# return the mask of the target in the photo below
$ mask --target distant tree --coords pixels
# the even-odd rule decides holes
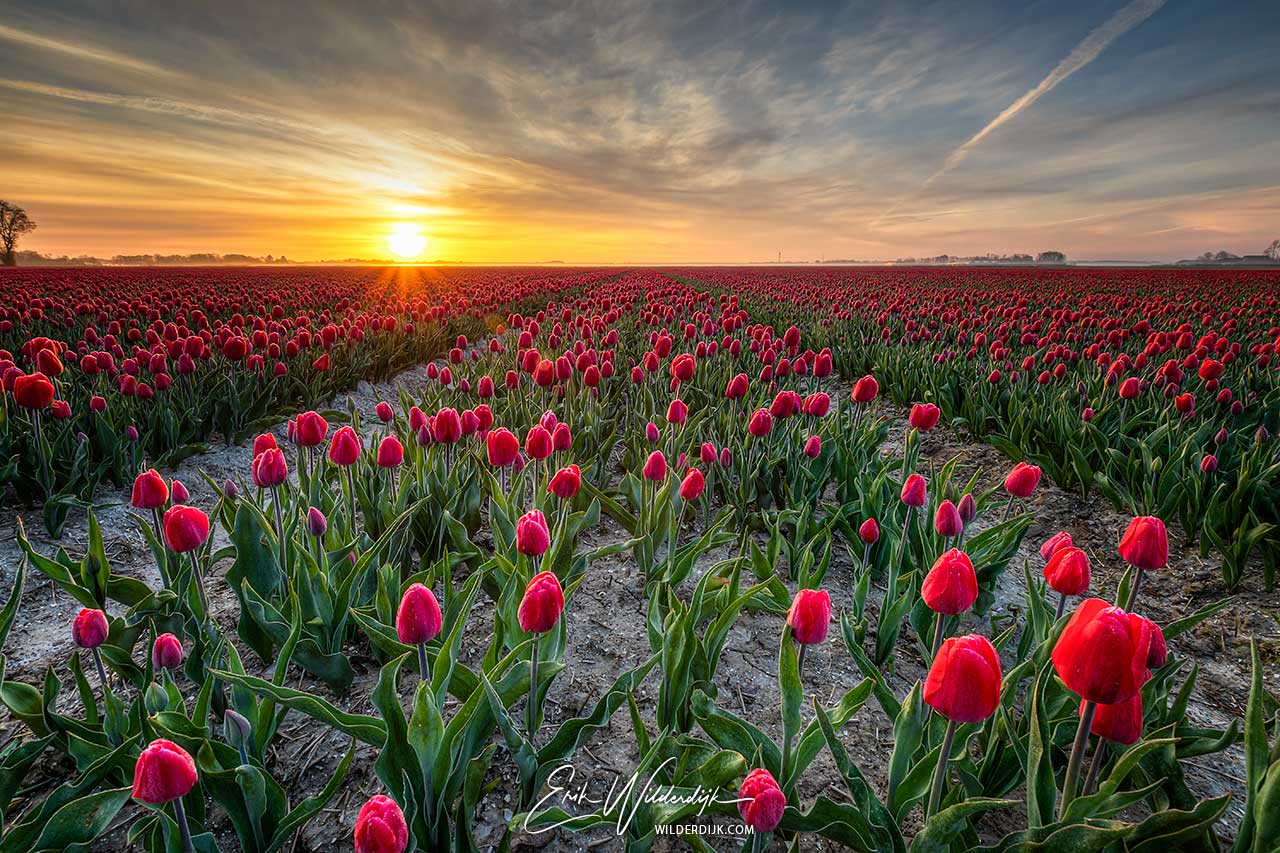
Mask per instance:
[[[4,200],[0,200],[0,253],[0,263],[7,266],[12,266],[16,264],[14,249],[20,235],[30,232],[36,228],[36,223],[30,219],[23,209]]]
[[[1214,256],[1214,260],[1218,261],[1239,260],[1239,256],[1233,254],[1224,250],[1219,250]]]
[[[1280,261],[1280,239],[1276,239],[1264,252],[1265,255],[1276,261]]]
[[[1065,262],[1066,258],[1065,254],[1059,251],[1045,251],[1039,253],[1036,259],[1037,263],[1045,263],[1060,264]]]

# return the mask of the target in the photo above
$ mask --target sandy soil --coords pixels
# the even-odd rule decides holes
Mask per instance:
[[[598,700],[619,672],[644,662],[650,655],[631,556],[626,554],[593,563],[571,609],[566,667],[549,692],[544,732]],[[1172,650],[1199,663],[1200,677],[1191,712],[1196,722],[1220,727],[1243,715],[1249,676],[1248,637],[1257,637],[1265,649],[1268,687],[1280,687],[1280,600],[1263,592],[1252,574],[1232,606],[1172,644]],[[1021,607],[1023,558],[1039,568],[1038,544],[1057,530],[1067,530],[1092,559],[1096,590],[1112,591],[1123,570],[1114,545],[1128,520],[1097,496],[1084,500],[1044,482],[1033,499],[1036,521],[1000,585],[994,615]],[[745,611],[734,627],[718,674],[721,702],[771,733],[780,734],[775,653],[782,620],[774,615]],[[33,571],[7,650],[9,678],[35,683],[49,664],[63,674],[72,647],[69,624],[78,605]],[[347,738],[298,714],[289,714],[270,756],[270,766],[295,802],[321,788],[344,751]],[[1224,595],[1217,563],[1201,560],[1174,534],[1172,567],[1143,586],[1142,611],[1162,623],[1183,616]],[[381,786],[371,770],[376,751],[362,746],[342,792],[306,829],[292,849],[299,851],[351,850],[351,830],[360,805]],[[128,493],[101,495],[99,515],[114,570],[158,583],[149,550],[128,516]],[[882,792],[893,727],[872,700],[841,733],[850,755]],[[606,780],[612,772],[630,773],[638,758],[630,722],[623,708],[574,760],[577,770]],[[924,438],[922,457],[938,466],[959,454],[963,476],[979,471],[984,486],[1003,478],[1011,463],[997,451],[939,427]],[[516,805],[518,782],[504,746],[499,746],[490,774],[497,785],[480,806],[474,833],[482,851],[496,846]],[[194,504],[210,507],[214,498],[199,471],[218,481],[248,476],[250,448],[221,446],[191,458],[169,473],[189,486]],[[27,515],[27,533],[43,553],[64,546],[73,556],[82,553],[88,530],[83,519],[73,518],[59,544],[43,538],[37,514],[6,511],[0,522],[0,582],[7,587],[22,555],[14,536],[15,515]],[[1201,796],[1235,791],[1235,800],[1221,826],[1227,835],[1240,817],[1244,752],[1238,747],[1221,756],[1196,760],[1189,769],[1189,783]],[[835,630],[826,644],[813,650],[806,663],[805,686],[828,701],[862,679]],[[347,697],[333,697],[325,686],[305,676],[288,683],[321,694],[348,710],[374,713],[367,698],[379,671],[366,645],[358,642],[348,650],[358,677]],[[334,400],[333,408],[345,408],[348,397],[367,419],[380,399],[396,400],[400,387],[412,394],[426,385],[422,369],[417,367],[376,388],[366,383]],[[555,833],[514,837],[513,849],[580,850],[589,845],[605,851],[622,847],[608,829],[584,834]],[[839,801],[847,798],[824,749],[801,782],[806,803],[820,793]],[[474,664],[483,654],[492,618],[492,604],[482,595],[471,617],[462,659]],[[924,673],[923,663],[903,633],[892,681],[900,696]],[[234,636],[235,598],[218,574],[209,587],[215,615],[228,635]],[[840,548],[825,584],[837,602],[847,600],[853,568]],[[72,769],[69,760],[46,754],[32,780],[57,784]],[[584,535],[584,548],[624,539],[622,530],[608,519]],[[99,849],[123,849],[126,827],[137,812],[126,806]],[[652,673],[637,695],[642,714],[652,727],[659,684]],[[880,414],[895,418],[886,449],[900,447],[905,413],[885,406]],[[223,849],[237,849],[233,832],[215,816],[211,824]],[[1022,812],[990,822],[993,838],[1018,824]],[[22,727],[8,718],[0,726],[6,739]],[[988,621],[967,617],[966,630],[983,630]],[[684,849],[678,842],[660,840],[657,849]],[[402,693],[407,707],[414,681],[407,678]],[[726,839],[713,845],[722,851],[740,847]],[[257,658],[246,653],[246,665],[252,670]],[[60,705],[77,701],[64,692]]]

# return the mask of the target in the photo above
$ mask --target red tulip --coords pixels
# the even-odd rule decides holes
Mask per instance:
[[[858,404],[868,404],[872,402],[877,395],[879,390],[877,381],[872,375],[866,375],[857,381],[852,388],[851,397],[853,401]]]
[[[1041,558],[1047,562],[1060,549],[1072,546],[1072,538],[1070,534],[1066,532],[1059,532],[1047,539],[1040,547]]]
[[[206,514],[198,508],[176,503],[168,509],[163,517],[163,530],[166,543],[171,550],[177,553],[185,553],[193,551],[202,546],[209,536],[209,520]]]
[[[486,437],[488,460],[490,465],[496,467],[504,467],[513,464],[520,451],[520,444],[518,438],[506,428],[499,428],[488,433]]]
[[[1153,621],[1147,620],[1151,635],[1151,644],[1146,663],[1147,669],[1158,669],[1166,664],[1167,658],[1167,645],[1161,628]]]
[[[773,418],[769,410],[763,409],[758,409],[751,415],[748,426],[748,432],[753,436],[758,438],[767,435],[771,432],[773,424]]]
[[[531,510],[518,520],[516,530],[516,542],[519,553],[534,557],[542,556],[549,549],[550,539],[550,533],[545,517],[540,510]]]
[[[920,474],[911,474],[904,483],[900,497],[902,502],[910,507],[922,507],[926,501],[926,482]]]
[[[806,442],[802,451],[805,456],[811,458],[817,458],[821,453],[821,441],[819,435],[812,435]]]
[[[553,440],[549,431],[540,424],[535,424],[527,433],[525,444],[525,451],[531,459],[547,459],[554,450]]]
[[[867,518],[860,526],[858,530],[859,538],[867,545],[873,544],[878,540],[880,533],[878,525],[874,518]]]
[[[521,629],[527,633],[542,633],[551,630],[556,624],[564,608],[563,591],[556,575],[549,571],[543,571],[530,580],[518,609],[518,618]]]
[[[172,801],[186,795],[198,781],[196,767],[191,755],[178,745],[166,739],[156,739],[142,750],[135,767],[132,797],[147,804],[158,805]]]
[[[78,647],[88,649],[95,649],[106,641],[109,631],[109,627],[105,613],[99,609],[81,609],[72,624],[72,634],[73,640]]]
[[[1153,516],[1141,516],[1131,520],[1122,538],[1118,549],[1121,556],[1127,563],[1142,570],[1150,571],[1164,568],[1168,562],[1168,545],[1166,528],[1162,520]]]
[[[773,776],[765,769],[759,768],[748,774],[740,789],[738,800],[738,809],[743,820],[757,833],[771,833],[781,822],[786,805],[785,796]]]
[[[37,372],[29,375],[19,376],[15,379],[12,390],[15,400],[19,406],[32,410],[41,410],[49,407],[54,398],[55,389],[49,378],[42,373]]]
[[[1098,704],[1089,730],[1094,734],[1111,742],[1127,745],[1134,743],[1141,738],[1143,727],[1143,709],[1141,692],[1137,692],[1127,700],[1113,704]],[[1080,708],[1081,716],[1085,713],[1087,703],[1082,701]]]
[[[143,509],[157,509],[164,506],[169,498],[169,489],[163,477],[154,469],[148,469],[137,476],[132,486],[131,504],[134,508]]]
[[[255,458],[267,450],[279,448],[273,433],[264,433],[255,437],[252,448],[252,456]]]
[[[728,399],[739,399],[745,396],[748,390],[749,384],[748,377],[743,373],[739,373],[732,378],[726,385],[725,396]]]
[[[557,423],[552,431],[552,443],[553,451],[563,452],[571,449],[572,443],[572,434],[570,429],[566,423]]]
[[[680,486],[679,491],[680,497],[686,501],[690,501],[697,500],[703,493],[705,486],[705,478],[701,471],[693,467],[685,476]]]
[[[152,653],[152,661],[154,670],[169,669],[175,669],[180,666],[184,658],[184,651],[179,639],[173,633],[162,633],[154,639]]]
[[[686,404],[678,398],[674,398],[669,405],[666,414],[666,421],[671,424],[682,425],[687,421],[688,411]]]
[[[787,623],[796,642],[803,645],[819,644],[824,641],[827,635],[832,611],[830,596],[826,590],[802,589],[796,593],[787,615]]]
[[[354,841],[355,853],[404,853],[408,843],[408,829],[404,815],[398,805],[391,799],[383,795],[375,795],[364,804],[357,816],[354,833]]]
[[[260,488],[274,488],[285,482],[288,477],[288,469],[286,460],[282,451],[277,448],[270,448],[254,457],[251,468],[253,482]]]
[[[329,460],[335,464],[342,466],[352,466],[358,461],[362,448],[362,441],[355,431],[351,426],[344,426],[337,431],[330,441],[329,450]]]
[[[989,717],[999,705],[1002,674],[1000,660],[993,646],[986,637],[976,634],[946,639],[942,644],[930,668],[924,687],[924,702],[945,718],[957,723],[977,723]]]
[[[943,501],[939,506],[934,518],[934,527],[938,535],[948,538],[959,536],[963,532],[964,526],[958,509],[949,499]]]
[[[655,450],[648,457],[643,468],[643,476],[648,480],[652,482],[660,482],[666,479],[667,473],[667,463],[665,457],[661,451]]]
[[[304,447],[314,447],[319,445],[323,442],[328,430],[328,425],[324,418],[315,411],[309,411],[301,414],[297,417],[295,431],[295,438],[298,444]]]
[[[378,466],[384,468],[392,468],[400,466],[404,459],[404,447],[395,435],[388,435],[382,439],[377,450],[376,461]]]
[[[956,615],[967,611],[977,599],[979,590],[975,570],[969,557],[962,551],[952,548],[940,556],[924,579],[922,586],[922,597],[927,606],[936,613]]]
[[[931,403],[913,404],[909,414],[909,422],[912,427],[923,432],[931,430],[938,422],[941,413],[939,407]]]
[[[396,616],[396,628],[398,639],[406,645],[419,645],[429,642],[439,634],[442,628],[442,613],[437,600],[432,591],[421,583],[414,583],[405,591],[398,608]]]
[[[1052,554],[1043,571],[1045,577],[1051,588],[1062,595],[1069,596],[1083,594],[1088,590],[1091,578],[1090,560],[1082,549],[1069,545],[1058,549]]]
[[[462,435],[462,426],[460,416],[456,410],[448,407],[440,409],[430,423],[430,427],[433,439],[438,443],[449,444],[457,442]]]
[[[1140,387],[1138,379],[1134,377],[1129,377],[1121,382],[1118,391],[1120,397],[1125,400],[1131,400],[1136,398],[1140,391]]]
[[[394,412],[392,407],[387,401],[380,401],[375,407],[375,413],[380,420],[385,423],[392,421],[394,418]]]
[[[1069,689],[1088,701],[1109,704],[1125,701],[1141,688],[1152,641],[1149,623],[1144,619],[1096,597],[1081,601],[1051,652],[1056,672]]]
[[[559,470],[551,479],[548,485],[548,492],[561,499],[569,499],[576,495],[581,487],[581,477],[579,465],[573,464]]]
[[[688,353],[684,353],[676,356],[671,362],[670,371],[672,376],[677,380],[681,382],[687,382],[692,379],[696,366],[696,361],[694,356]]]
[[[1025,499],[1033,493],[1037,486],[1041,476],[1041,469],[1037,466],[1022,462],[1018,462],[1006,478],[1004,485],[1007,492],[1016,497]]]

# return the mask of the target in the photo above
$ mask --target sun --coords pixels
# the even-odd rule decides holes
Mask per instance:
[[[386,243],[390,251],[398,257],[405,260],[414,259],[420,256],[427,246],[427,238],[420,233],[419,227],[416,223],[402,222],[394,225]]]

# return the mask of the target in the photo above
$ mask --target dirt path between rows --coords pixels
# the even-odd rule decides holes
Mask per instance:
[[[549,691],[545,732],[596,702],[620,672],[644,662],[650,655],[632,558],[626,553],[593,563],[570,611],[566,668]],[[1195,661],[1201,670],[1190,712],[1195,723],[1221,727],[1242,716],[1248,689],[1250,635],[1263,644],[1268,688],[1280,688],[1280,601],[1263,593],[1256,572],[1236,595],[1234,605],[1172,643],[1172,651]],[[1023,559],[1039,571],[1039,544],[1052,533],[1065,529],[1092,559],[1095,591],[1110,596],[1124,568],[1114,547],[1128,520],[1096,495],[1084,500],[1044,481],[1031,502],[1036,521],[999,585],[992,618],[1021,608]],[[733,628],[718,674],[720,702],[771,733],[780,733],[776,656],[781,617],[745,611]],[[63,674],[73,649],[69,625],[79,605],[33,571],[7,649],[9,678],[36,684],[49,664]],[[268,763],[294,802],[319,790],[345,750],[346,738],[296,713],[288,715]],[[1141,611],[1163,624],[1224,596],[1217,562],[1199,559],[1175,533],[1171,538],[1171,566],[1144,585]],[[368,796],[382,789],[371,769],[376,750],[362,746],[342,792],[305,830],[294,851],[350,850],[355,813]],[[130,519],[127,492],[100,495],[99,516],[113,570],[159,583],[150,552]],[[958,454],[962,481],[977,470],[982,487],[1002,480],[1011,462],[992,447],[971,442],[943,427],[923,437],[921,464],[937,467]],[[582,749],[574,761],[577,772],[601,779],[631,772],[639,760],[630,723],[624,709]],[[849,722],[841,735],[851,756],[882,793],[893,728],[873,701]],[[216,499],[200,472],[215,480],[247,478],[252,453],[248,446],[218,447],[189,459],[165,475],[180,478],[191,492],[191,502],[207,509]],[[74,557],[82,553],[88,530],[84,518],[72,518],[60,543],[44,538],[36,513],[5,510],[0,518],[0,584],[7,588],[22,555],[15,538],[15,515],[24,515],[32,542],[45,554],[64,546]],[[1233,790],[1235,798],[1221,825],[1225,835],[1240,822],[1244,751],[1239,746],[1223,755],[1192,761],[1187,782],[1202,797]],[[500,745],[490,773],[502,777],[480,806],[474,838],[482,851],[497,845],[516,805],[519,784],[505,748]],[[812,650],[806,665],[805,685],[827,703],[862,679],[834,630],[825,644]],[[368,697],[379,671],[363,640],[348,649],[357,676],[349,695],[337,698],[311,677],[291,677],[288,684],[323,695],[347,710],[374,714]],[[349,400],[370,424],[378,400],[396,400],[401,390],[416,396],[429,382],[419,366],[375,387],[363,382],[352,393],[337,396],[330,408],[345,409]],[[576,850],[621,848],[609,829],[516,837],[514,849]],[[492,622],[492,603],[482,595],[469,618],[461,659],[473,665],[483,656]],[[825,750],[800,783],[806,802],[818,794],[848,800]],[[904,630],[891,682],[900,697],[924,672],[923,663]],[[234,636],[236,600],[221,578],[222,565],[209,587],[213,613],[228,636]],[[825,584],[838,606],[849,598],[854,568],[839,547]],[[47,754],[31,780],[57,784],[72,770],[68,759]],[[623,529],[607,519],[583,536],[583,549],[625,539]],[[98,850],[125,849],[124,835],[135,812],[127,806]],[[637,693],[642,715],[652,726],[659,683],[652,673]],[[901,447],[906,412],[882,405],[879,413],[894,419],[885,453]],[[993,838],[1022,824],[1018,810],[988,823]],[[216,815],[211,824],[223,849],[237,849],[233,832]],[[989,622],[968,616],[963,629],[989,632]],[[6,740],[22,727],[8,718],[0,723],[0,732]],[[405,679],[401,696],[408,705],[415,680]],[[76,700],[65,690],[58,703],[70,712]],[[660,839],[655,849],[684,849],[679,842]],[[832,849],[813,838],[805,849]],[[245,666],[254,672],[256,657],[246,652]],[[715,849],[737,849],[740,845],[721,840]],[[727,554],[704,556],[706,566]]]

